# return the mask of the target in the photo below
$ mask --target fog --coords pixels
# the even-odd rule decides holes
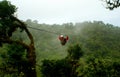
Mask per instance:
[[[29,19],[36,20],[40,23],[53,24],[60,24],[70,22],[76,23],[76,22],[93,21],[95,20],[100,21],[104,21],[105,23],[109,23],[114,25],[116,26],[120,26],[119,17],[120,19],[120,9],[118,8],[111,11],[105,8],[105,3],[100,0],[8,0],[10,1],[15,5],[18,7],[17,14],[18,18],[22,19],[20,20],[25,20]]]

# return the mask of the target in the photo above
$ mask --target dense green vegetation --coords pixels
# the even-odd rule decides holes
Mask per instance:
[[[59,60],[43,60],[41,68],[41,70],[43,77],[59,77],[57,76],[62,77],[77,77],[77,73],[79,72],[76,71],[78,66],[79,66],[79,58],[83,56],[83,52],[78,44],[72,46],[70,46],[68,50],[68,54],[67,54],[66,58]]]
[[[85,22],[81,23],[77,23],[73,25],[72,23],[67,23],[60,25],[55,24],[53,25],[42,24],[38,24],[33,21],[29,22],[27,21],[28,26],[32,26],[32,27],[48,31],[52,31],[57,33],[64,34],[68,35],[70,39],[66,45],[67,46],[61,46],[57,37],[59,36],[55,34],[43,31],[41,31],[33,29],[30,28],[31,32],[32,32],[35,39],[36,39],[35,42],[37,54],[37,63],[40,64],[42,59],[47,59],[50,64],[51,62],[50,63],[49,61],[55,60],[54,63],[56,63],[57,59],[61,61],[63,60],[61,59],[66,59],[66,56],[68,56],[67,50],[68,51],[70,47],[66,50],[69,45],[78,44],[80,45],[82,50],[84,53],[84,54],[80,59],[80,65],[77,70],[79,72],[78,76],[83,77],[95,77],[99,75],[101,77],[110,77],[114,76],[117,77],[119,76],[120,68],[120,47],[119,49],[120,43],[120,35],[119,37],[120,32],[120,28],[116,26],[114,26],[110,24],[105,24],[101,21]],[[92,65],[96,64],[95,65],[95,66]],[[51,66],[50,70],[52,68]],[[64,65],[64,62],[63,63]],[[117,68],[119,69],[116,69]]]
[[[45,75],[49,75],[51,77],[49,74],[53,74],[48,72],[52,71],[55,72],[56,67],[62,67],[56,70],[56,72],[63,77],[65,76],[62,75],[69,75],[65,77],[70,77],[69,76],[70,74],[64,72],[64,71],[72,68],[72,65],[68,65],[70,64],[67,58],[68,57],[70,57],[70,55],[68,55],[70,49],[74,49],[74,47],[69,47],[69,45],[78,44],[79,44],[84,54],[79,60],[79,64],[76,69],[78,77],[97,77],[95,76],[102,77],[110,77],[114,76],[115,77],[119,77],[120,67],[120,47],[119,49],[120,43],[120,35],[119,37],[120,32],[120,28],[116,26],[114,26],[110,24],[105,24],[101,21],[87,22],[78,23],[74,24],[70,23],[66,23],[61,25],[56,24],[52,25],[44,24],[40,24],[36,22],[29,19],[30,20],[25,21],[27,25],[28,26],[39,29],[42,29],[40,30],[33,29],[28,27],[34,38],[36,51],[37,61],[37,66],[36,64],[37,70],[38,77],[39,76],[41,76],[42,72],[40,71],[43,70],[49,70],[43,73]],[[67,35],[69,36],[69,40],[65,46],[62,46],[58,38],[59,34],[61,34]],[[16,39],[20,38],[21,39],[27,43],[28,42],[28,38],[26,38],[26,34],[23,32],[24,33],[19,33],[19,31],[15,33],[12,38],[16,38]],[[40,66],[40,65],[44,63],[47,63],[51,65],[48,69],[48,67]],[[2,48],[0,50],[1,55],[7,48],[6,46]],[[58,71],[61,70],[65,73],[60,72]],[[56,66],[53,70],[51,69]],[[75,53],[74,51],[73,56]],[[59,33],[58,34],[54,34],[57,33]],[[3,58],[0,59],[3,60]],[[70,72],[70,71],[71,70],[67,71]],[[44,76],[47,77],[49,77],[48,76]],[[18,35],[20,36],[15,36]],[[61,64],[56,64],[59,63]],[[52,66],[51,64],[52,62]]]
[[[100,76],[104,77],[109,76],[117,76],[120,74],[118,73],[120,70],[119,71],[120,65],[120,47],[119,49],[120,43],[120,35],[119,37],[120,32],[120,28],[112,25],[110,24],[104,24],[103,22],[99,21],[89,22],[77,23],[73,25],[72,23],[67,23],[60,25],[56,24],[52,25],[43,24],[39,24],[36,22],[31,20],[27,20],[26,22],[29,26],[42,30],[38,30],[30,28],[29,29],[34,37],[37,56],[37,64],[40,65],[42,60],[47,59],[49,63],[49,61],[53,60],[56,64],[57,60],[58,62],[63,60],[64,61],[68,55],[67,51],[68,46],[74,44],[80,44],[81,48],[84,53],[83,57],[79,61],[82,66],[79,66],[78,70],[77,71],[79,72],[78,76],[91,76],[91,77],[100,73]],[[64,46],[61,46],[60,41],[59,43],[58,36],[60,36],[55,34],[55,33],[64,34],[68,35],[70,39],[69,39],[68,43]],[[25,34],[23,33],[21,38],[25,40],[27,43],[27,39],[25,38]],[[38,67],[38,72],[39,70],[38,75],[40,71],[39,69],[39,66]],[[96,65],[94,68],[93,64],[97,64]],[[52,32],[54,33],[49,33]],[[115,68],[117,67],[118,69]],[[70,46],[69,48],[71,48]],[[116,70],[117,72],[115,72]],[[104,71],[104,75],[103,73]],[[44,30],[46,31],[43,31]],[[88,72],[89,71],[91,72]]]
[[[9,47],[6,45],[4,49],[1,50],[1,61],[2,59],[1,65],[1,69],[0,73],[2,73],[1,76],[7,75],[8,72],[9,75],[10,73],[12,77],[14,76],[15,77],[16,75],[17,74],[17,76],[20,76],[21,74],[27,77],[36,77],[36,57],[34,43],[33,37],[29,30],[27,28],[25,23],[20,20],[16,17],[14,16],[14,12],[15,13],[17,9],[16,6],[11,4],[12,3],[6,0],[2,0],[4,1],[0,1],[0,47],[2,48],[4,48],[5,43],[6,44],[11,45]],[[23,32],[27,34],[26,38],[27,38],[27,36],[29,41],[27,43],[25,42],[21,39],[20,38],[18,39],[13,35],[18,32],[15,31]],[[26,51],[25,59],[26,58],[27,60],[26,61],[22,59],[22,57]],[[7,52],[4,54],[2,54],[5,49]],[[7,72],[5,73],[3,75],[3,73],[1,72]],[[15,35],[18,37],[19,37],[19,35]],[[16,72],[18,73],[14,73],[15,72]],[[19,31],[20,30],[22,31]]]
[[[67,53],[66,52],[66,48],[70,45],[76,43],[80,44],[82,49],[85,53],[85,57],[89,55],[90,56],[95,56],[97,58],[101,57],[106,58],[119,58],[119,54],[120,48],[119,49],[120,43],[120,35],[119,37],[120,32],[120,28],[116,26],[114,26],[110,24],[105,24],[101,21],[88,22],[78,23],[77,22],[74,26],[72,23],[68,23],[61,25],[53,24],[55,25],[40,24],[34,23],[34,21],[29,22],[27,21],[28,26],[30,26],[38,29],[42,29],[42,30],[38,30],[32,29],[28,27],[33,35],[35,40],[36,51],[39,51],[37,55],[38,55],[42,58],[39,59],[46,58],[52,59],[59,58],[63,58],[65,57]],[[61,34],[67,35],[69,36],[69,40],[66,46],[61,46],[58,37],[60,35],[57,35],[53,33],[42,31],[43,30],[50,31],[55,32]],[[44,56],[45,55],[47,56]]]
[[[78,23],[72,24],[74,23],[65,23],[61,25],[57,24],[50,25],[48,24],[40,24],[36,21],[38,20],[31,21],[33,20],[29,19],[23,22],[15,17],[14,16],[14,12],[16,11],[16,7],[9,2],[5,0],[2,2],[4,3],[0,3],[0,54],[0,77],[36,77],[36,72],[34,71],[37,71],[37,76],[40,77],[119,77],[120,75],[120,44],[120,27],[114,26],[110,24],[105,24],[104,22],[100,21],[92,21],[94,22],[89,21]],[[59,40],[58,37],[60,34],[67,35],[69,36],[69,40],[65,46],[61,45]],[[34,48],[34,44],[35,46],[35,51]],[[35,67],[36,64],[36,69]]]

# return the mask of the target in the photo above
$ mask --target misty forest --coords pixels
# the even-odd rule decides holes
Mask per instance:
[[[18,8],[10,2],[6,0],[2,0],[4,1],[0,1],[0,77],[120,77],[120,27],[107,23],[104,23],[104,21],[87,21],[75,23],[69,22],[70,23],[56,24],[51,24],[53,25],[43,23],[41,24],[36,20],[28,19],[25,21],[21,20],[14,15]],[[120,4],[119,0],[115,3],[116,2],[112,2],[118,0],[106,0],[106,4],[108,4],[108,9],[112,10],[120,6]],[[66,39],[66,35],[67,37],[68,38],[63,41],[60,39],[61,35],[63,35]]]

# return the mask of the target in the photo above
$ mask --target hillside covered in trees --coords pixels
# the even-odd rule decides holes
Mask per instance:
[[[36,21],[37,20],[33,21],[29,19],[24,22],[27,24],[27,28],[29,29],[32,34],[34,38],[35,43],[36,55],[36,59],[37,63],[36,65],[37,69],[37,73],[38,77],[42,76],[45,77],[58,77],[58,75],[61,77],[109,77],[118,77],[120,76],[119,72],[120,72],[120,41],[119,37],[120,39],[119,33],[120,35],[120,28],[116,26],[114,26],[110,24],[105,24],[104,22],[100,21],[94,21],[92,22],[88,21],[80,23],[72,24],[74,23],[65,23],[61,25],[57,24],[52,25],[44,24],[40,24]],[[6,65],[7,62],[4,62],[4,60],[10,61],[11,62],[12,60],[14,65],[14,62],[18,62],[18,64],[19,64],[19,61],[13,60],[15,58],[9,56],[13,56],[13,54],[19,56],[22,61],[22,62],[26,62],[25,55],[27,54],[24,52],[19,52],[22,51],[20,47],[19,46],[18,50],[13,48],[15,46],[11,47],[7,45],[5,45],[0,49],[1,59],[0,57],[1,62],[1,66]],[[20,39],[25,42],[28,43],[28,38],[26,38],[26,34],[24,32],[20,33],[19,30],[12,36],[12,39]],[[63,46],[61,45],[59,40],[58,37],[60,34],[67,35],[69,36],[69,40],[65,46]],[[76,46],[75,44],[80,45],[78,47],[78,50],[80,46],[81,49],[83,53],[79,59],[79,56],[76,60],[74,57],[76,57],[69,56],[76,51],[78,51],[73,49],[77,47]],[[72,59],[76,63],[71,64]],[[49,73],[49,71],[53,72],[53,74],[55,74],[56,72],[56,75],[52,75],[52,73]],[[65,69],[68,71],[68,70],[70,71],[68,72],[64,73]],[[69,69],[73,69],[74,67],[74,72]],[[2,74],[6,74],[5,72],[1,72]],[[70,50],[74,51],[74,52],[70,53],[71,52]],[[16,51],[14,52],[10,51],[12,50]],[[19,65],[15,65],[18,67],[21,65]],[[57,67],[61,67],[62,68],[57,68]],[[70,74],[70,73],[74,73],[75,74]],[[76,65],[76,67],[74,66],[72,65]],[[61,72],[59,71],[62,70]],[[71,46],[72,44],[72,48]],[[51,64],[52,62],[52,66]]]
[[[120,27],[112,25],[113,24],[105,24],[104,22],[100,21],[89,21],[78,23],[73,24],[73,23],[53,24],[54,25],[45,24],[41,24],[36,20],[32,21],[34,20],[29,19],[25,21],[20,20],[16,17],[14,13],[15,13],[17,9],[16,6],[11,4],[12,3],[6,0],[2,0],[4,1],[0,1],[0,77],[119,77],[120,75],[120,55]],[[114,2],[115,1],[108,1],[106,0],[109,9],[111,9],[111,10],[120,6],[119,0]],[[62,39],[62,44],[60,41],[59,35],[69,36],[65,39],[66,44],[65,44]]]
[[[38,55],[40,52],[41,57],[52,59],[58,58],[64,58],[66,53],[66,51],[65,53],[67,47],[72,44],[80,44],[82,49],[85,53],[84,57],[85,56],[95,55],[93,56],[97,57],[101,57],[105,58],[110,57],[115,58],[119,58],[119,54],[120,48],[119,49],[120,43],[120,35],[119,37],[120,32],[120,28],[116,26],[114,26],[110,24],[105,24],[101,21],[85,22],[73,24],[74,23],[67,23],[60,25],[56,24],[52,25],[42,24],[38,24],[37,22],[29,20],[26,21],[26,22],[28,25],[28,27],[33,35],[34,37],[36,48]],[[69,36],[69,40],[67,44],[65,46],[61,46],[61,45],[58,38],[59,34],[60,34],[67,35]],[[36,28],[41,30],[38,30],[30,28],[29,27],[31,27]],[[46,52],[47,53],[51,55],[49,55],[47,56]],[[57,33],[59,33],[58,34],[54,34]],[[41,54],[45,54],[43,55]],[[52,32],[54,33],[51,33]]]
[[[79,44],[82,51],[84,53],[77,63],[75,63],[77,65],[78,64],[79,64],[76,68],[75,70],[77,70],[77,77],[111,77],[113,76],[118,77],[120,74],[119,75],[120,69],[120,47],[119,49],[120,43],[120,35],[119,37],[120,32],[120,28],[116,26],[114,26],[110,24],[105,24],[105,23],[101,21],[85,22],[73,24],[74,23],[66,23],[61,25],[57,24],[52,25],[44,24],[38,24],[37,21],[28,20],[25,22],[29,25],[28,26],[35,28],[40,29],[42,30],[38,30],[32,29],[28,27],[32,33],[34,37],[35,41],[36,50],[37,54],[37,63],[40,64],[41,64],[41,60],[47,59],[48,65],[51,63],[54,65],[50,67],[51,66],[42,65],[42,67],[41,68],[45,70],[43,71],[41,72],[45,74],[45,76],[46,77],[51,76],[58,77],[58,76],[64,77],[64,75],[65,74],[65,76],[66,77],[75,77],[75,75],[70,75],[72,76],[67,75],[64,73],[60,73],[62,72],[56,70],[60,70],[61,70],[71,63],[72,62],[67,61],[65,61],[69,63],[65,65],[64,60],[68,60],[67,56],[68,57],[70,53],[69,50],[72,49],[72,47],[70,47],[70,45]],[[69,40],[67,44],[64,46],[61,45],[59,40],[58,38],[59,34],[69,35]],[[47,70],[53,72],[53,75],[51,75],[51,73],[47,72]],[[54,75],[55,71],[57,71],[58,74],[56,75]],[[60,67],[62,68],[60,69],[58,69],[57,66]],[[62,62],[61,64],[57,64],[60,62]],[[73,70],[74,66],[73,66],[71,66]],[[46,74],[46,73],[49,74],[47,76]],[[54,33],[58,33],[57,35]],[[73,45],[73,48],[74,49],[75,48]],[[73,50],[74,51],[73,53],[75,53],[76,52]],[[55,70],[51,70],[54,68]],[[66,70],[61,71],[63,72]],[[74,61],[73,57],[71,60],[73,59]],[[73,63],[72,65],[74,65],[74,63]],[[44,65],[44,60],[43,63]]]

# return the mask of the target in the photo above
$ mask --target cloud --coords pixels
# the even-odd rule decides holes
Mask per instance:
[[[9,0],[18,7],[18,17],[23,20],[30,19],[37,20],[41,23],[45,23],[52,24],[57,23],[74,22],[88,21],[93,20],[97,20],[107,22],[113,24],[115,24],[120,25],[120,24],[117,23],[119,22],[114,22],[114,18],[115,20],[119,20],[120,16],[120,10],[118,10],[119,8],[115,10],[111,11],[110,11],[104,7],[103,6],[101,1],[97,0]]]

